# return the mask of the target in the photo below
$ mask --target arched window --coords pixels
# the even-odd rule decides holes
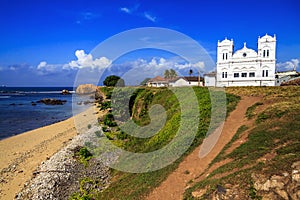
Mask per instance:
[[[222,78],[227,78],[227,72],[222,72]]]
[[[268,70],[262,70],[262,77],[268,77]]]
[[[266,53],[264,49],[263,51],[263,56],[264,58]]]
[[[267,50],[267,57],[269,57],[269,50]]]
[[[222,53],[222,59],[224,60],[228,60],[228,53]]]

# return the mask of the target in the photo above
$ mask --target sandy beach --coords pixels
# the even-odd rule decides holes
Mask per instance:
[[[15,195],[21,190],[25,182],[31,179],[34,171],[41,163],[49,158],[67,144],[73,137],[77,135],[80,126],[83,128],[87,128],[87,124],[94,123],[96,119],[94,109],[92,108],[86,111],[66,120],[17,135],[0,141],[0,147],[1,151],[0,160],[0,199],[14,199]]]

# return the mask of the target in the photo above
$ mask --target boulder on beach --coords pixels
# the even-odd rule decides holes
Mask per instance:
[[[46,99],[42,99],[36,102],[39,103],[44,103],[46,105],[62,105],[66,103],[67,102],[66,100],[62,100],[56,99],[44,98]]]
[[[91,94],[96,92],[97,86],[96,86],[92,84],[82,84],[84,85],[79,85],[76,90],[76,94],[83,95]]]
[[[72,94],[68,91],[70,90],[64,89],[63,89],[61,93],[64,95]]]

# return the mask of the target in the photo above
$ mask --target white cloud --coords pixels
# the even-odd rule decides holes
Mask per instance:
[[[77,58],[77,60],[69,62],[67,65],[64,65],[64,68],[84,68],[89,67],[93,69],[97,68],[99,69],[103,69],[110,66],[108,65],[111,65],[112,61],[105,57],[101,57],[99,58],[93,59],[93,56],[91,54],[87,54],[83,51],[85,50],[76,50],[75,54]]]
[[[119,8],[120,11],[124,13],[136,16],[145,18],[150,21],[155,22],[156,22],[157,18],[158,17],[154,16],[148,12],[140,11],[138,11],[138,9],[140,6],[140,4],[137,4],[132,7],[123,7]]]
[[[61,72],[62,70],[62,65],[60,64],[49,64],[45,61],[41,61],[36,68],[38,74],[43,75],[50,74],[54,74],[58,72]]]
[[[121,6],[120,11],[128,14],[133,14],[136,10],[137,12],[138,7],[139,9],[140,4],[135,4],[134,6],[130,7],[122,7]]]
[[[133,69],[137,69],[141,71],[147,71],[152,72],[157,71],[162,72],[167,69],[171,69],[178,70],[178,71],[191,68],[196,69],[204,70],[205,65],[204,62],[190,63],[186,63],[178,62],[177,58],[173,59],[168,59],[156,57],[155,57],[148,61],[143,59],[137,59],[137,60],[122,64],[120,65],[129,66]]]
[[[125,63],[115,65],[114,64],[110,70],[111,73],[118,72],[123,72],[119,74],[125,81],[127,83],[130,85],[134,85],[139,83],[146,78],[153,77],[158,76],[156,75],[162,76],[164,75],[164,71],[168,69],[174,69],[179,76],[187,76],[190,68],[196,73],[199,69],[202,73],[204,69],[204,62],[189,63],[185,62],[177,57],[166,58],[158,57],[154,57],[149,60],[141,59],[141,58]]]
[[[204,62],[200,61],[196,63],[187,63],[181,64],[175,63],[175,66],[176,68],[182,70],[180,69],[195,68],[199,70],[204,70],[205,64]]]
[[[131,12],[131,10],[130,9],[126,7],[122,7],[121,9],[120,7],[120,11],[130,14]]]
[[[43,61],[42,62],[41,61],[37,67],[38,70],[45,68],[47,66],[47,62]]]
[[[295,68],[299,68],[299,66],[300,60],[298,59],[292,59],[289,61],[278,63],[276,65],[278,71],[282,71],[293,70]]]
[[[66,64],[49,64],[45,61],[41,61],[33,70],[36,70],[38,74],[43,75],[53,74],[63,72],[61,71],[67,72],[64,70],[72,70],[71,71],[83,68],[98,69],[103,69],[108,67],[111,65],[112,61],[105,57],[101,57],[99,58],[93,59],[93,56],[91,54],[87,54],[82,50],[76,50],[75,55],[77,58],[77,60],[74,60]],[[16,68],[12,66],[10,69],[15,70]]]
[[[150,13],[145,12],[144,15],[145,18],[153,22],[155,22],[157,18],[156,17],[149,14]]]

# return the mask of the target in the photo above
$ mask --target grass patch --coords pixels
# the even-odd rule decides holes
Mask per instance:
[[[245,116],[246,114],[247,119],[251,119],[257,114],[254,112],[257,107],[261,105],[263,105],[263,103],[261,102],[257,102],[251,106],[247,108],[246,112]]]

